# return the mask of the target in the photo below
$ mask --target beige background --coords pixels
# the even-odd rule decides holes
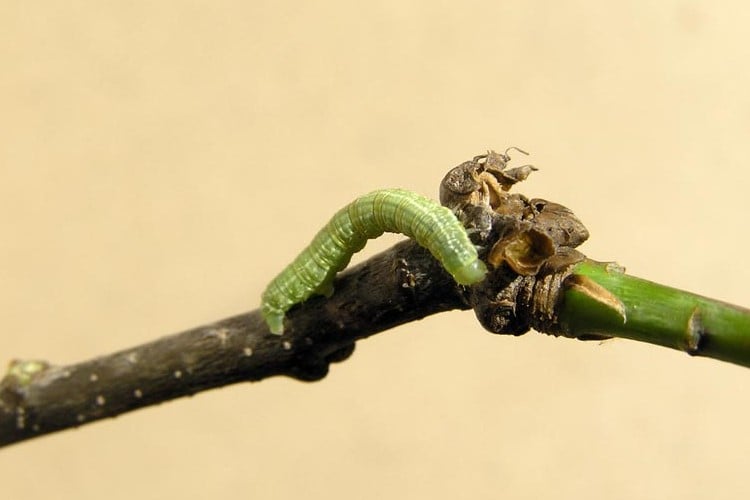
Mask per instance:
[[[600,260],[617,259],[633,274],[748,306],[747,208],[750,113],[750,6],[745,2],[676,1],[626,2],[231,2],[28,2],[5,0],[0,5],[0,357],[42,357],[64,364],[122,348],[256,307],[263,285],[300,249],[335,210],[355,196],[377,188],[401,186],[435,197],[439,180],[450,167],[486,149],[515,145],[528,149],[540,171],[521,186],[524,193],[561,202],[575,210],[594,235],[583,251]],[[334,367],[327,379],[312,385],[283,378],[225,388],[0,450],[0,488],[3,498],[147,499],[156,498],[585,498],[734,499],[748,497],[750,374],[746,369],[632,342],[584,343],[532,334],[516,339],[485,334],[468,312],[433,317],[361,343],[350,361]],[[366,256],[394,242],[394,238],[370,244]]]

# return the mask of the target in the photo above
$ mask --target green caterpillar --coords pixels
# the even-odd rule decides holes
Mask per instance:
[[[268,285],[262,296],[261,312],[272,333],[282,335],[284,314],[294,305],[304,301],[314,294],[330,296],[333,291],[332,284],[335,274],[346,267],[354,253],[362,249],[368,239],[375,238],[386,232],[402,233],[414,239],[433,254],[460,285],[473,284],[483,280],[487,270],[469,239],[464,228],[449,209],[421,195],[403,189],[386,189],[372,192],[355,200],[337,212],[324,228],[319,231],[307,248]]]

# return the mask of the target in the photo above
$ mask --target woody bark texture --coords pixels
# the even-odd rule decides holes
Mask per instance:
[[[343,273],[335,282],[336,292],[331,298],[315,297],[288,312],[287,329],[283,336],[271,335],[258,309],[135,347],[75,364],[62,366],[39,360],[13,361],[5,377],[0,382],[0,446],[91,422],[216,387],[244,381],[255,381],[280,374],[308,381],[319,380],[327,374],[330,363],[346,359],[352,352],[356,340],[438,312],[469,308],[461,290],[427,251],[410,241],[406,241]]]

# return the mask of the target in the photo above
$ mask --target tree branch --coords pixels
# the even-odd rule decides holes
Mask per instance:
[[[72,365],[61,366],[38,360],[12,362],[7,374],[0,382],[0,446],[88,423],[205,390],[244,381],[255,381],[280,374],[307,381],[319,380],[327,374],[329,363],[346,359],[353,351],[355,341],[402,324],[444,311],[469,308],[463,291],[424,248],[411,241],[404,241],[343,273],[335,281],[335,293],[331,298],[315,297],[289,311],[284,336],[270,334],[258,310],[232,317],[132,348]]]
[[[471,287],[460,287],[427,251],[411,241],[404,242],[339,275],[333,284],[335,292],[330,298],[314,297],[286,312],[284,336],[271,334],[257,310],[103,357],[68,366],[56,366],[44,361],[14,361],[0,384],[0,446],[84,424],[215,387],[283,375],[311,382],[325,377],[331,362],[342,361],[353,353],[355,341],[441,311],[473,308],[481,325],[492,333],[518,335],[533,330],[584,340],[623,337],[679,349],[692,355],[709,356],[750,367],[750,311],[626,276],[618,266],[589,262],[576,248],[588,238],[588,231],[570,210],[558,204],[506,192],[535,169],[527,166],[506,170],[508,155],[489,152],[451,170],[441,184],[440,202],[450,207],[471,235],[491,270],[483,281]]]

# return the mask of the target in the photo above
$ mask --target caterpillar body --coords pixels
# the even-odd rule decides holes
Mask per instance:
[[[478,257],[476,249],[469,239],[465,229],[450,210],[423,196],[403,189],[385,189],[372,192],[355,200],[337,212],[324,228],[319,231],[312,241],[267,287],[262,295],[261,312],[271,332],[282,335],[284,314],[294,305],[304,301],[314,294],[331,295],[334,276],[348,264],[353,254],[362,249],[368,239],[375,238],[386,232],[401,233],[414,239],[422,246],[428,249],[459,284],[466,285],[473,284],[483,280],[487,270],[483,262]]]

